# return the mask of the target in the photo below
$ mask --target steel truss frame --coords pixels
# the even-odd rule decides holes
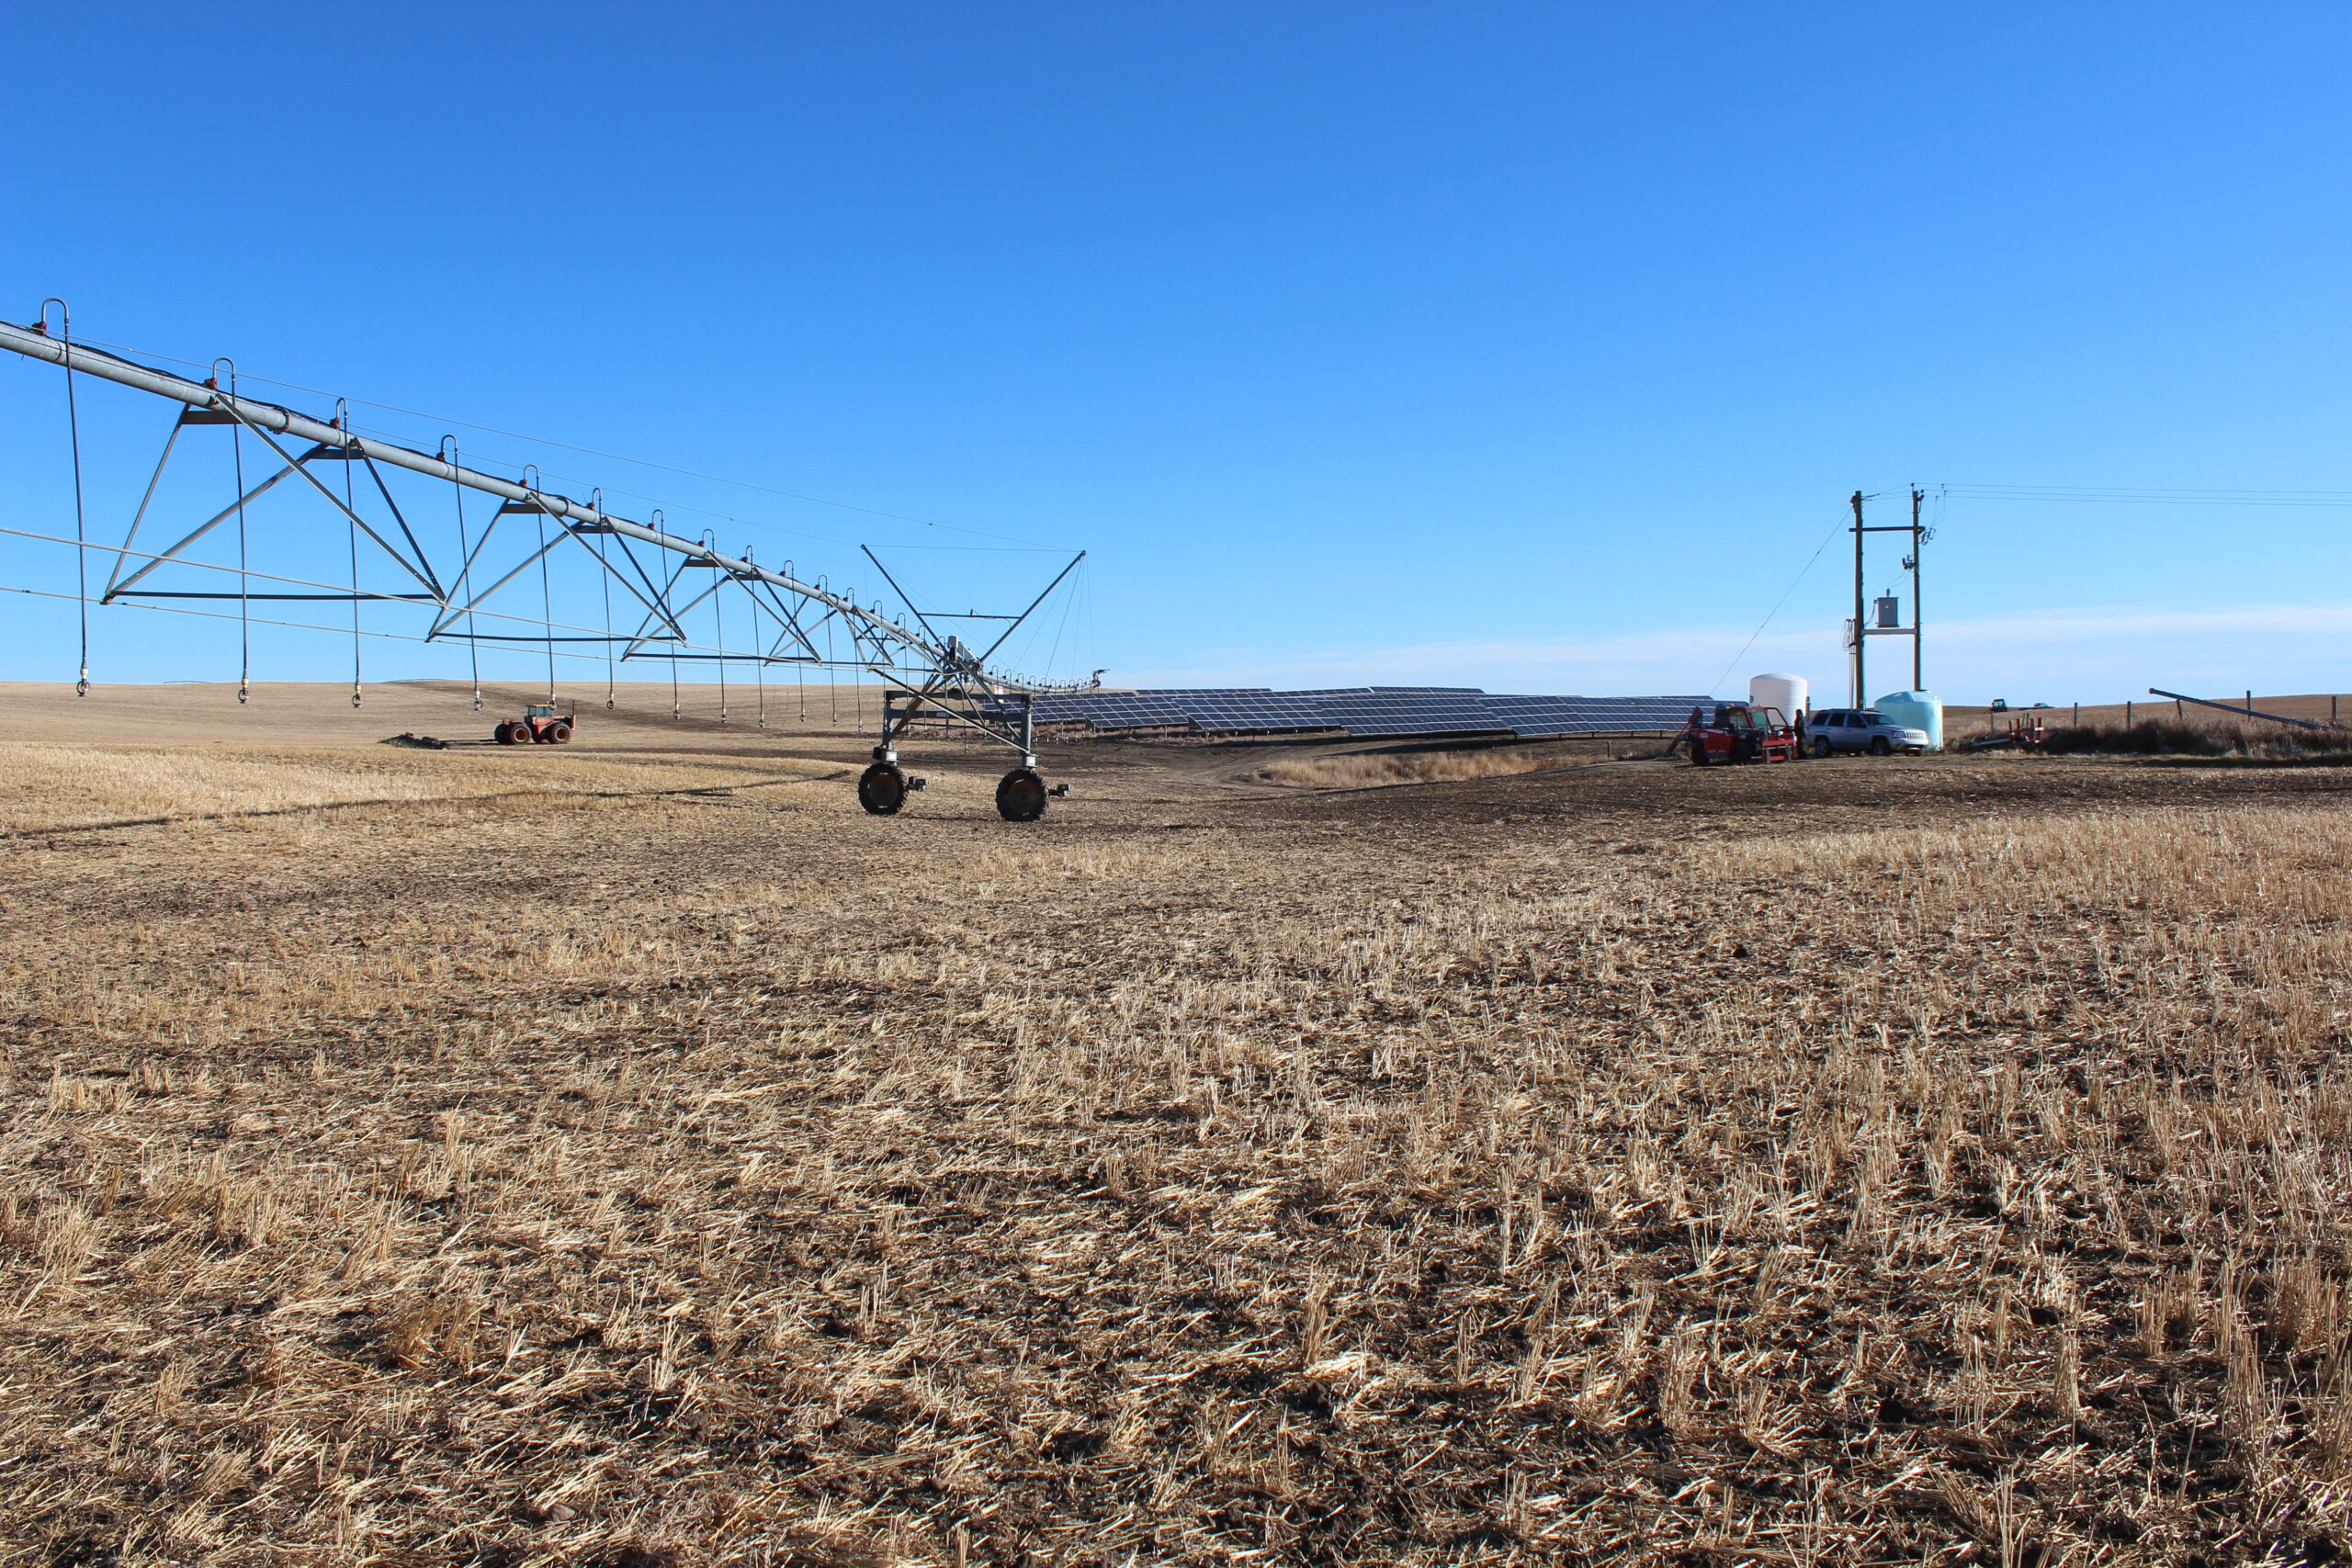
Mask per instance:
[[[1009,623],[985,651],[976,653],[957,636],[943,635],[869,550],[865,552],[913,617],[913,626],[852,597],[718,549],[708,535],[695,541],[610,512],[596,492],[585,502],[543,489],[528,468],[520,483],[467,468],[445,452],[431,454],[356,434],[345,412],[325,420],[241,394],[214,377],[200,382],[49,333],[45,319],[26,327],[0,321],[0,349],[172,400],[181,405],[120,545],[54,539],[112,558],[98,604],[141,600],[272,601],[393,604],[429,608],[425,642],[546,645],[552,672],[556,643],[603,645],[608,659],[720,661],[826,670],[855,670],[905,689],[886,692],[883,728],[867,779],[887,769],[903,786],[884,808],[862,782],[860,795],[870,811],[888,815],[922,782],[898,773],[898,744],[918,710],[944,718],[1022,756],[1005,784],[1036,776],[1029,694],[1080,689],[1085,683],[1043,683],[989,668],[989,660],[1086,557],[1080,551],[1019,615],[960,616]],[[185,553],[289,479],[304,482],[353,530],[404,574],[400,592],[361,588],[356,565],[347,586],[198,560]],[[161,550],[140,547],[140,537],[183,431],[216,425],[255,437],[279,463],[276,470]],[[556,620],[551,601],[538,616],[520,613],[514,599],[490,603],[546,563],[569,542],[595,562],[607,596],[616,582],[639,612],[633,629],[598,628]],[[455,571],[437,566],[386,482],[384,468],[393,467],[500,500],[480,537],[461,542]],[[709,604],[716,608],[731,587],[752,606],[752,648],[697,644],[685,628],[687,615]],[[540,526],[535,548],[483,588],[475,574],[503,520],[527,515]],[[329,463],[362,464],[392,524],[373,524],[312,470]],[[159,587],[152,579],[166,564],[237,575],[234,592]],[[835,656],[829,632],[847,633],[847,656]],[[778,630],[766,638],[760,622],[772,616]],[[517,628],[482,631],[480,619]],[[253,579],[279,586],[254,592]],[[1037,811],[1004,811],[1024,820]],[[689,572],[713,573],[698,585]]]

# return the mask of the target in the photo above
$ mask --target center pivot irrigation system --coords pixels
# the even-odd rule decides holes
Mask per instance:
[[[1080,551],[1018,615],[925,615],[868,548],[865,553],[905,604],[913,626],[830,587],[718,551],[711,536],[687,537],[611,513],[596,491],[584,502],[542,489],[529,468],[519,483],[462,466],[451,436],[433,454],[356,434],[345,401],[326,420],[240,395],[233,363],[220,360],[201,382],[72,340],[69,318],[50,331],[51,300],[32,325],[0,324],[0,348],[64,369],[74,468],[75,536],[0,528],[0,532],[74,547],[83,642],[77,691],[89,692],[88,606],[135,603],[225,617],[232,601],[244,650],[238,700],[247,700],[254,606],[296,602],[350,604],[355,650],[354,706],[361,702],[356,656],[362,604],[398,605],[427,622],[419,641],[467,644],[473,657],[475,710],[481,710],[480,644],[547,648],[551,697],[558,645],[602,645],[611,708],[617,661],[657,660],[719,662],[722,686],[727,663],[861,671],[888,682],[881,731],[856,792],[866,812],[891,816],[925,783],[901,769],[898,744],[919,717],[1018,751],[1021,761],[1000,781],[996,807],[1007,820],[1035,820],[1066,784],[1048,788],[1037,772],[1032,706],[1035,695],[1088,689],[1091,683],[1035,682],[991,669],[989,660],[1085,558]],[[180,404],[142,497],[119,546],[92,541],[86,527],[77,374],[148,393]],[[254,570],[246,510],[288,479],[305,485],[338,514],[350,548],[350,575],[340,583]],[[181,433],[198,426],[224,426],[232,436],[235,499],[159,550],[139,543]],[[387,468],[448,481],[456,497],[457,554],[437,565],[385,480]],[[603,628],[559,620],[548,561],[570,543],[596,563],[605,605]],[[726,646],[723,605],[730,587],[750,600],[751,647]],[[397,589],[362,586],[361,536],[399,569]],[[233,566],[200,560],[188,552],[209,535],[232,524],[238,548]],[[984,649],[939,630],[936,620],[1009,622]],[[521,560],[487,555],[503,522],[528,520]],[[257,483],[246,485],[242,457],[249,435],[280,465]],[[234,589],[176,587],[167,568],[232,573]],[[470,491],[500,501],[487,523],[470,538],[464,497]],[[685,617],[707,604],[718,637],[706,644],[688,635]],[[371,522],[352,475],[362,468],[384,511]],[[634,628],[616,631],[612,615],[616,583]],[[538,577],[540,615],[524,614],[530,576]],[[92,596],[93,566],[106,569],[104,585]]]

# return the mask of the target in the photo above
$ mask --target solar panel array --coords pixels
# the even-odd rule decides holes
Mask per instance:
[[[1594,697],[1488,694],[1474,687],[1352,687],[1277,692],[1263,688],[1209,688],[1090,692],[1038,696],[1034,703],[1039,724],[1081,723],[1101,732],[1179,728],[1204,735],[1237,736],[1341,732],[1352,737],[1489,736],[1530,739],[1680,728],[1693,707],[1713,702],[1702,696]]]

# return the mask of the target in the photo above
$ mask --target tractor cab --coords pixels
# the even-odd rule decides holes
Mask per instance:
[[[1757,730],[1767,727],[1753,708],[1744,705],[1718,704],[1714,707],[1713,727],[1741,732]]]

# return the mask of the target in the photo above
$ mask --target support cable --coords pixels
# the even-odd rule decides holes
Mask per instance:
[[[344,464],[346,484],[345,508],[352,591],[354,674],[351,705],[356,710],[362,705],[362,633],[356,541],[356,502],[351,461],[347,457]],[[337,423],[347,430],[349,426],[348,401],[338,398]]]
[[[537,558],[542,581],[543,602],[542,620],[547,628],[547,656],[548,678],[548,705],[554,706],[557,682],[553,633],[550,570],[548,560],[548,552],[545,526],[548,513],[543,502],[537,502],[537,472],[535,467],[530,469],[530,486],[540,513],[535,520],[540,549]]]
[[[246,496],[242,477],[242,446],[243,421],[232,423],[233,475],[236,486],[240,599],[241,668],[237,699],[241,705],[249,702],[250,660],[250,596],[248,574],[248,542],[245,512]],[[233,404],[236,398],[236,373],[233,361],[224,356],[214,360],[212,383],[217,390],[220,367],[224,363],[229,366],[229,397]]]
[[[660,595],[663,616],[670,626],[669,660],[673,689],[673,723],[682,720],[677,657],[678,645],[684,637],[684,627],[677,623],[676,614],[669,608],[669,588],[665,588]],[[649,514],[650,525],[659,531],[666,532],[666,518],[662,509],[656,507]],[[677,575],[673,572],[670,579],[670,587],[674,587]]]
[[[209,611],[165,604],[130,601],[118,601],[114,608],[192,616],[227,621],[239,619],[233,613]],[[345,630],[339,625],[278,619],[265,615],[253,618],[253,625],[339,636]],[[75,595],[57,591],[47,591],[0,583],[0,592],[70,603]],[[424,647],[435,647],[437,639],[417,635],[371,630],[364,635],[372,639],[411,643]],[[558,657],[588,661],[596,657],[593,654],[560,651]]]
[[[763,643],[760,601],[757,594],[746,592],[752,604],[752,646],[760,655],[754,666],[757,693],[757,728],[763,730],[767,728],[764,692],[764,671],[767,660],[767,650]],[[744,554],[746,561],[752,558],[752,549],[747,546]]]
[[[601,568],[600,581],[603,592],[605,646],[607,663],[607,693],[605,707],[609,713],[616,708],[615,652],[612,636],[610,586],[612,577],[606,555],[605,540],[608,532],[598,532],[596,550]],[[603,510],[602,490],[592,491],[591,507],[600,513]]]
[[[835,644],[831,615],[828,615],[825,624],[827,640],[826,667],[828,677],[829,705],[830,708],[829,726],[838,728],[838,681],[833,660]],[[826,586],[826,580],[820,576],[818,581],[820,587]]]
[[[445,434],[436,454],[446,450],[446,460],[450,466],[460,541],[459,595],[468,606],[466,620],[472,692],[472,710],[479,713],[484,707],[479,669],[479,641],[475,638],[469,581],[472,554],[469,542],[464,510],[464,486],[458,479],[458,444],[454,434]]]
[[[1725,679],[1756,642],[1826,550],[1827,544],[1849,526],[1841,518],[1825,536],[1821,544],[1792,580],[1788,587],[1767,613],[1748,639],[1725,665],[1710,687],[1709,694]]]
[[[60,342],[65,355],[64,364],[76,522],[77,602],[79,610],[79,658],[76,688],[77,696],[86,697],[90,689],[86,540],[83,475],[78,435],[78,418],[71,343],[70,309],[62,298],[44,299],[39,313],[42,330],[46,332],[47,306],[55,302],[61,309]]]
[[[546,549],[545,520],[543,516],[537,520],[537,530],[542,552],[539,560],[543,594],[543,621],[548,627],[547,649],[548,681],[548,701],[551,705],[555,702],[557,682],[552,626],[551,584]]]
[[[718,723],[723,726],[728,722],[728,699],[722,600],[723,595],[715,585],[711,596],[714,607],[715,640],[718,682]],[[715,534],[706,530],[703,540],[712,554],[714,570],[725,570],[716,564]]]

